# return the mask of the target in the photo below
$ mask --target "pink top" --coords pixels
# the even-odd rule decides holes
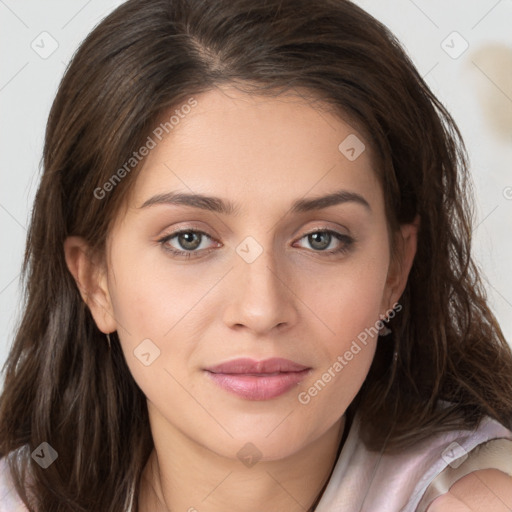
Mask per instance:
[[[315,512],[424,512],[435,497],[447,491],[456,480],[476,469],[497,468],[512,476],[512,432],[487,416],[474,431],[464,430],[455,430],[431,436],[398,455],[385,455],[368,451],[359,439],[359,422],[356,414],[329,482]],[[0,459],[0,512],[27,512],[14,489],[5,459]],[[131,512],[133,508],[133,493],[127,499],[126,512]]]

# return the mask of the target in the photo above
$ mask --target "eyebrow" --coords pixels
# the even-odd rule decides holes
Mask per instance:
[[[170,192],[162,194],[158,194],[146,200],[138,209],[146,208],[156,205],[183,205],[227,215],[234,215],[238,214],[240,206],[239,204],[224,200],[218,197],[195,193]],[[367,200],[362,196],[356,193],[345,190],[339,190],[330,194],[314,198],[297,200],[291,205],[291,213],[303,213],[345,203],[353,203],[361,205],[371,213],[371,207]]]

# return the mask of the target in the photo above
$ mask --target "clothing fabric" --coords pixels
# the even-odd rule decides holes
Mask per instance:
[[[446,492],[453,483],[467,474],[478,469],[496,468],[512,476],[512,432],[490,417],[485,417],[475,430],[454,430],[430,436],[412,447],[396,455],[382,454],[368,451],[360,439],[360,421],[356,413],[341,451],[323,495],[314,512],[424,512],[436,497]],[[0,460],[0,512],[27,512],[14,488],[5,458]],[[133,493],[127,498],[126,512],[134,512]]]
[[[27,509],[19,497],[14,487],[8,465],[5,457],[0,459],[0,512],[27,512]]]
[[[346,440],[327,486],[315,512],[425,512],[434,499],[448,490],[453,483],[467,474],[478,469],[497,468],[512,476],[512,432],[490,417],[485,417],[475,430],[454,430],[433,435],[396,455],[385,455],[368,451],[359,439],[360,422],[356,413]]]

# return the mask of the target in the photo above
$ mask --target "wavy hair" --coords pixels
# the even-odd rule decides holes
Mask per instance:
[[[22,315],[6,365],[4,387],[0,400],[0,455],[6,457],[18,492],[30,510],[60,512],[122,512],[132,485],[138,482],[153,447],[145,397],[132,378],[116,335],[110,352],[66,265],[63,242],[70,235],[84,236],[95,253],[103,254],[107,233],[135,181],[140,162],[101,200],[94,193],[140,148],[165,114],[188,100],[221,84],[233,84],[249,94],[304,93],[344,119],[357,124],[369,137],[385,199],[387,221],[392,231],[419,215],[421,220],[416,257],[401,301],[402,311],[391,320],[392,336],[379,342],[369,374],[348,412],[362,414],[362,440],[370,450],[399,451],[430,434],[453,428],[474,428],[486,414],[512,429],[512,353],[488,304],[479,273],[471,255],[472,195],[465,148],[454,120],[430,90],[390,30],[348,0],[128,0],[100,22],[82,43],[65,73],[52,106],[46,128],[42,176],[33,208],[23,265],[24,302]],[[31,458],[31,452],[45,440],[58,452],[58,461],[43,471]],[[441,399],[449,406],[436,407]]]

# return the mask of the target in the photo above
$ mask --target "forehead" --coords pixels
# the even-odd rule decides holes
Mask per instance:
[[[325,104],[313,103],[300,94],[289,94],[272,97],[246,94],[232,87],[211,90],[185,101],[182,105],[195,105],[187,108],[175,107],[162,118],[162,126],[166,126],[160,141],[154,134],[155,146],[149,153],[139,174],[130,207],[139,206],[151,195],[173,191],[209,194],[225,197],[242,206],[249,202],[270,207],[274,200],[288,203],[301,197],[325,194],[341,188],[363,195],[378,208],[382,202],[380,186],[374,171],[370,143],[358,130],[328,110]]]

